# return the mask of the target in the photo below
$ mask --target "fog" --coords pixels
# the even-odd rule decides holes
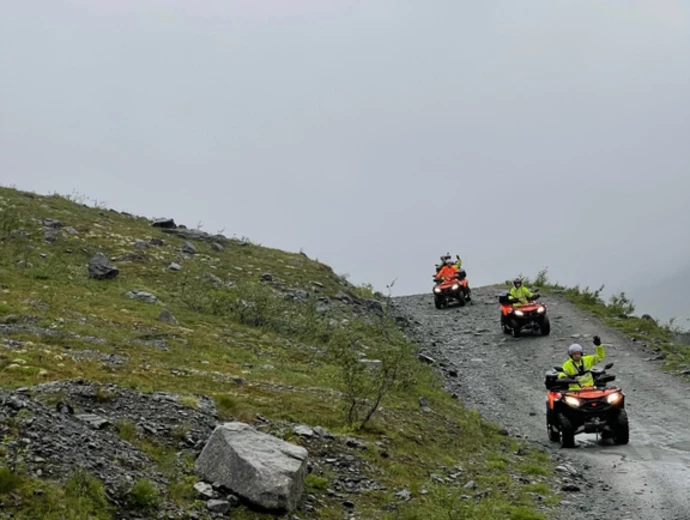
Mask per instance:
[[[372,282],[379,290],[395,278],[394,295],[430,291],[434,264],[441,253],[461,254],[473,286],[496,282],[548,266],[552,280],[622,291],[684,269],[690,264],[690,206],[690,6],[682,1],[439,1],[432,2],[279,0],[248,1],[51,1],[3,2],[0,25],[0,183],[43,193],[77,191],[116,209],[152,217],[169,216],[189,226],[252,238],[254,242],[307,254],[329,264],[356,283]]]

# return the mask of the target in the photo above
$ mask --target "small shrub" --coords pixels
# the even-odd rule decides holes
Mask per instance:
[[[199,405],[199,402],[197,398],[193,396],[181,396],[178,400],[179,404],[180,404],[187,407],[195,409],[198,409]]]
[[[324,478],[325,477],[320,477],[311,473],[306,476],[304,480],[306,486],[314,489],[325,490],[328,486],[328,479]]]
[[[65,492],[68,497],[76,499],[83,499],[89,501],[96,510],[105,510],[109,508],[109,505],[103,483],[97,478],[89,473],[84,468],[78,467],[71,475],[65,486]]]
[[[617,295],[611,295],[609,302],[608,307],[613,315],[618,316],[624,317],[628,317],[633,314],[635,310],[635,306],[632,300],[628,299],[623,291]]]
[[[0,495],[9,493],[15,490],[21,485],[22,481],[21,477],[6,466],[0,466]]]
[[[136,426],[133,422],[124,419],[120,419],[115,421],[114,423],[118,431],[120,438],[125,441],[130,442],[134,441],[137,437],[137,433]]]
[[[145,478],[140,478],[133,486],[129,492],[128,497],[128,503],[131,509],[142,511],[150,511],[156,508],[159,502],[159,493],[154,483]]]

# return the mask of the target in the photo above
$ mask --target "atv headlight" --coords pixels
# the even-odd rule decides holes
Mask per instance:
[[[441,291],[442,290],[438,287],[436,287],[435,289],[434,287],[434,292],[436,293],[440,293]]]
[[[523,316],[524,314],[523,312],[519,310],[516,310],[514,311],[515,315],[519,316]]]
[[[570,406],[575,408],[580,406],[580,400],[574,397],[570,396],[566,396],[564,399],[565,403],[569,405]]]
[[[543,313],[545,312],[545,308],[542,306],[540,306],[537,311],[539,313]]]
[[[459,284],[455,283],[457,284],[455,284],[452,286],[452,290],[456,290],[459,289]]]
[[[609,394],[606,398],[607,402],[610,404],[614,404],[618,402],[622,397],[621,393],[619,392],[614,392],[616,393]]]

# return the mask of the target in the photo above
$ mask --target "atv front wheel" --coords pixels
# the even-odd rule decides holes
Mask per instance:
[[[442,309],[443,307],[443,303],[441,299],[442,298],[436,297],[435,296],[434,301],[436,309]]]
[[[540,325],[540,328],[541,334],[545,336],[550,334],[550,321],[548,317],[544,316],[542,321]]]
[[[621,409],[617,416],[614,420],[613,435],[613,440],[616,445],[621,445],[628,444],[629,440],[629,425],[628,418],[626,410]]]
[[[562,414],[559,414],[560,432],[561,448],[574,448],[574,428],[570,420]]]
[[[464,307],[466,303],[464,294],[461,289],[459,292],[458,298],[458,302],[460,307]]]
[[[521,331],[519,326],[513,326],[512,330],[512,334],[514,338],[518,338],[521,337]]]

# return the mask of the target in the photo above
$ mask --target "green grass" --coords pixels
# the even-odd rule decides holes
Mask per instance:
[[[540,289],[545,294],[556,294],[563,297],[577,307],[593,314],[600,318],[604,324],[617,329],[639,342],[647,345],[660,353],[664,360],[664,368],[668,370],[683,371],[690,369],[690,347],[679,340],[679,331],[674,325],[673,320],[666,324],[662,324],[648,315],[635,316],[635,306],[633,301],[622,292],[611,296],[608,302],[601,297],[604,285],[594,291],[588,287],[582,288],[578,286],[568,287],[550,281],[547,269],[542,269],[533,280],[527,277],[522,277],[526,286]],[[509,287],[513,282],[505,282]]]
[[[546,519],[543,503],[534,497],[534,484],[554,504],[558,493],[546,490],[552,464],[541,452],[527,449],[524,456],[514,455],[519,446],[442,390],[440,376],[415,358],[413,345],[385,318],[358,319],[348,306],[323,313],[318,298],[343,293],[353,298],[384,298],[367,285],[356,287],[326,265],[307,256],[263,247],[246,240],[222,239],[222,251],[214,250],[210,242],[192,241],[199,253],[189,259],[178,254],[184,239],[151,227],[149,221],[55,195],[46,197],[0,187],[0,320],[11,314],[17,326],[32,318],[31,326],[53,330],[54,337],[18,329],[10,336],[25,343],[18,351],[0,351],[0,387],[13,388],[78,377],[104,384],[113,383],[143,392],[170,391],[181,395],[180,403],[196,408],[199,394],[215,399],[221,418],[252,422],[259,413],[271,420],[322,426],[337,434],[356,436],[369,445],[358,453],[368,464],[365,476],[384,484],[388,490],[361,493],[353,497],[359,514],[368,518],[405,518]],[[160,490],[145,480],[136,483],[125,502],[146,513],[166,498],[188,508],[194,503],[192,460],[178,461],[174,450],[139,435],[133,423],[118,421],[119,435],[150,456],[171,484]],[[57,500],[78,503],[75,490],[26,478],[7,480],[18,497],[28,497],[37,486],[44,486],[45,493],[4,506],[19,518],[44,517]],[[326,495],[330,474],[308,476],[306,486],[322,503],[317,516],[300,513],[303,518],[342,519],[341,500]],[[142,259],[116,263],[121,273],[115,280],[89,280],[86,264],[96,252],[114,258],[136,250]],[[44,243],[41,229],[34,219],[55,218],[77,230],[77,234],[60,235],[55,243]],[[112,518],[106,509],[92,514],[89,508],[100,500],[92,489],[82,505],[55,510],[72,512],[68,518]],[[292,301],[272,292],[271,285],[259,279],[269,272],[275,282],[310,293],[306,301]],[[158,296],[161,304],[149,304],[124,297],[131,290],[146,290]],[[414,498],[389,512],[384,507],[395,499],[393,490],[411,489]],[[360,369],[359,351],[384,362],[382,370],[371,372]],[[464,468],[455,480],[439,482],[433,477],[439,466]],[[383,399],[368,423],[363,421],[372,400],[383,387]],[[165,244],[137,250],[133,240],[162,239]],[[486,495],[479,499],[461,487],[472,479]],[[233,511],[234,518],[273,518],[240,508]],[[174,315],[180,325],[172,325],[156,320],[164,308]],[[112,365],[97,357],[111,353],[127,359],[123,365]],[[218,287],[204,278],[209,272],[234,285]],[[417,400],[424,394],[435,413],[422,413]],[[385,456],[373,443],[388,439]],[[166,269],[172,261],[182,265],[181,273]],[[105,402],[112,397],[102,389],[97,398]],[[186,432],[183,424],[173,435],[181,439]],[[168,350],[147,342],[164,340]],[[347,414],[355,398],[358,413]],[[30,236],[14,232],[22,227]]]

